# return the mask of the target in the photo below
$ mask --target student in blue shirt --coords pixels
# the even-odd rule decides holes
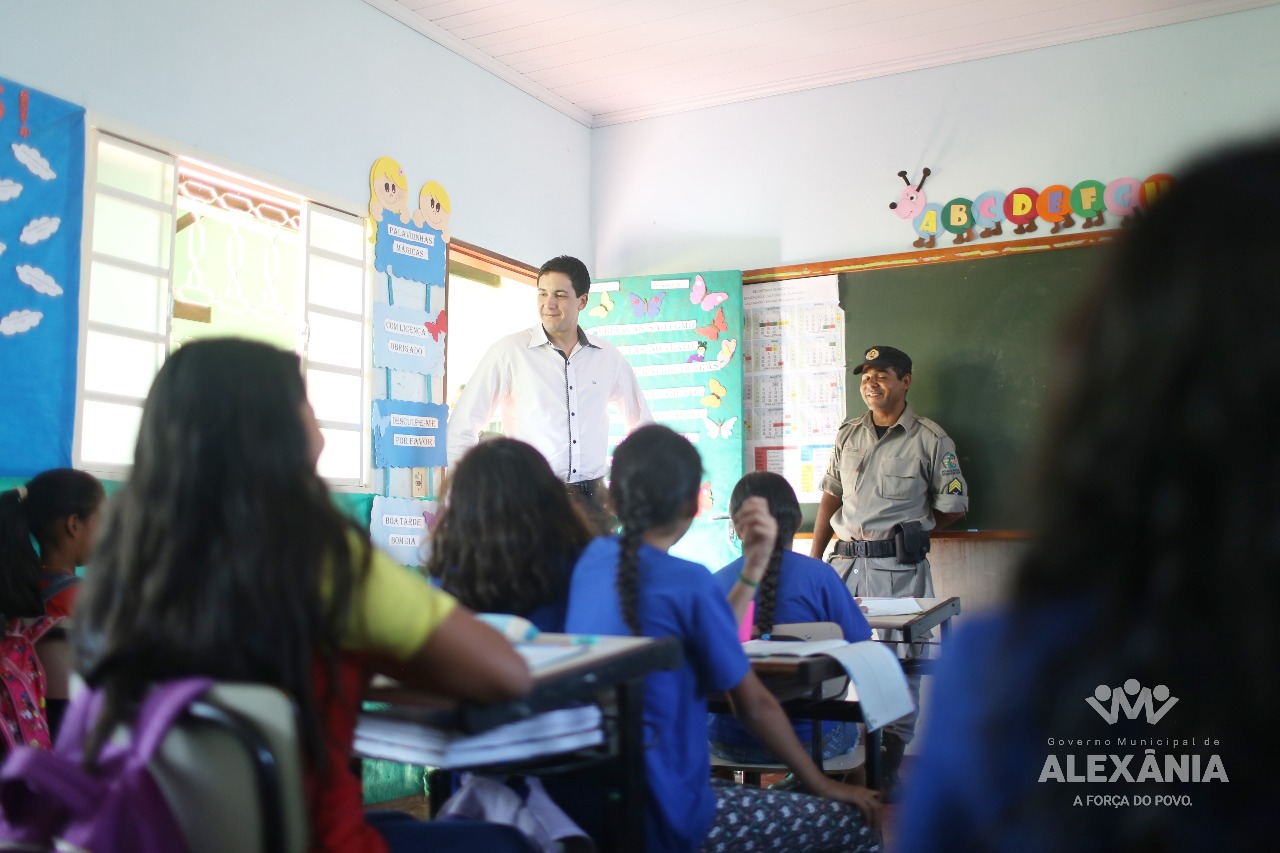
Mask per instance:
[[[652,853],[743,850],[830,851],[879,850],[877,793],[831,780],[809,758],[776,700],[753,673],[739,643],[731,608],[705,566],[671,556],[667,551],[686,533],[695,515],[702,472],[700,456],[688,440],[662,425],[647,425],[634,432],[615,449],[609,494],[622,526],[620,535],[594,540],[579,559],[572,578],[566,629],[571,632],[680,638],[683,661],[677,669],[646,677],[644,707],[648,746],[646,760],[649,801],[645,816],[646,849]],[[739,719],[818,796],[747,787],[711,780],[706,732],[707,694],[725,691]],[[745,550],[753,561],[772,550],[775,527],[770,518],[767,524],[746,524]],[[749,501],[745,514],[768,517],[764,500]]]
[[[513,614],[529,619],[540,631],[563,632],[570,574],[574,563],[592,536],[586,521],[544,458],[534,447],[522,441],[505,437],[484,441],[472,448],[452,469],[443,509],[433,525],[425,570],[446,590],[471,609],[481,612]]]
[[[803,517],[797,496],[786,478],[770,471],[749,472],[736,484],[730,499],[730,512],[736,516],[746,500],[752,497],[764,498],[778,527],[777,537],[757,589],[746,567],[745,554],[716,573],[715,580],[736,611],[745,609],[753,594],[756,602],[753,633],[758,636],[770,633],[776,623],[833,622],[840,626],[845,640],[852,643],[871,639],[871,627],[838,575],[826,563],[792,551],[792,541]],[[708,735],[712,754],[739,763],[775,763],[778,759],[730,715],[714,714],[709,717]],[[823,722],[823,759],[828,759],[854,751],[858,741],[857,723]],[[791,724],[801,744],[810,743],[812,722],[798,719]]]

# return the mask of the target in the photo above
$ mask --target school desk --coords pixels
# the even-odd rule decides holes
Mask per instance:
[[[955,597],[943,598],[916,598],[923,612],[901,616],[867,616],[868,622],[874,630],[899,630],[904,635],[899,642],[904,644],[923,643],[935,645],[925,640],[926,635],[935,627],[939,628],[940,638],[937,648],[945,645],[951,630],[950,619],[961,612],[960,598]],[[904,670],[908,674],[929,672],[936,663],[937,657],[922,657],[902,661]]]
[[[863,722],[862,711],[856,699],[821,699],[822,682],[847,675],[840,663],[826,655],[819,654],[805,657],[777,656],[751,659],[752,670],[778,699],[789,718],[815,721]],[[895,629],[903,632],[903,642],[919,642],[933,627],[938,627],[944,643],[949,635],[951,618],[960,613],[960,600],[953,598],[917,598],[922,612],[908,615],[871,617],[867,620],[874,629]],[[868,788],[879,788],[880,729],[867,733],[865,753]],[[816,764],[822,765],[821,725],[814,725],[811,750]],[[937,657],[918,661],[903,661],[905,672],[929,672],[926,665],[936,663]],[[714,696],[708,708],[716,713],[732,713],[724,696]]]
[[[644,751],[643,701],[644,676],[654,671],[677,668],[682,658],[678,639],[600,636],[585,638],[559,634],[541,634],[536,644],[576,644],[582,652],[533,670],[533,690],[524,698],[498,703],[476,703],[451,701],[380,678],[365,693],[365,700],[387,706],[366,712],[419,721],[431,727],[475,734],[540,713],[588,701],[602,704],[606,719],[617,722],[603,746],[568,756],[559,755],[469,769],[495,774],[557,772],[569,767],[598,767],[603,774],[605,819],[601,822],[607,837],[598,839],[602,850],[639,851],[643,850],[643,820],[646,791]],[[442,790],[430,790],[430,779],[446,774],[430,774],[429,785],[432,812],[440,806]]]

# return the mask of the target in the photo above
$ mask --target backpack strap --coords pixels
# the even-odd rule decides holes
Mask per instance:
[[[191,677],[155,684],[147,695],[134,728],[133,739],[134,743],[133,758],[140,764],[147,764],[178,717],[185,712],[192,702],[204,695],[215,683],[213,679],[205,677]]]
[[[192,677],[154,684],[146,696],[132,730],[133,747],[129,750],[136,758],[138,764],[145,764],[152,757],[175,720],[196,700],[214,685],[214,680],[206,677]],[[73,698],[64,716],[55,747],[57,752],[77,757],[83,755],[85,742],[105,703],[105,693],[99,689],[84,689]]]
[[[62,592],[80,583],[81,578],[74,574],[45,572],[41,574],[41,581],[47,581],[47,585],[41,592],[42,601],[46,603]]]
[[[44,635],[64,621],[65,617],[58,617],[40,616],[24,627],[21,619],[11,620],[7,623],[5,633],[11,637],[19,637],[33,644],[40,640]]]

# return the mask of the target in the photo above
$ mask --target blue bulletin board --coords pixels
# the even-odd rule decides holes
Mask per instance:
[[[743,324],[741,272],[732,270],[671,275],[631,277],[593,282],[588,305],[578,319],[583,328],[614,343],[632,366],[656,420],[685,435],[697,448],[704,464],[698,515],[690,531],[670,552],[717,569],[741,555],[727,518],[729,494],[744,472],[742,339]],[[622,440],[625,431],[620,419],[611,424],[611,448]]]
[[[0,475],[29,476],[45,468],[70,466],[76,384],[85,130],[83,108],[0,77],[0,372],[5,390],[0,398]]]

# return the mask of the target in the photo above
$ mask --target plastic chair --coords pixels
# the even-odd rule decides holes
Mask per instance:
[[[277,688],[263,684],[219,683],[194,705],[166,737],[150,768],[184,832],[193,853],[257,851],[264,853],[303,853],[308,849],[309,823],[307,817],[300,752],[297,739],[296,708],[289,696]]]
[[[770,634],[772,638],[794,638],[804,641],[811,641],[843,638],[843,630],[839,624],[832,622],[808,622],[775,624]],[[849,683],[847,675],[823,681],[821,699],[841,698],[847,694]]]

